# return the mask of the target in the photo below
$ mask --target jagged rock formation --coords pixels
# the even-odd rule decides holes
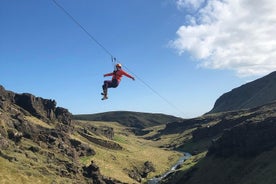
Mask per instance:
[[[91,156],[95,154],[95,152],[90,146],[71,136],[74,130],[72,115],[67,109],[60,107],[56,107],[56,102],[53,100],[40,98],[28,93],[18,94],[5,90],[3,86],[0,86],[0,157],[16,164],[22,164],[35,169],[39,163],[43,163],[42,175],[55,175],[55,177],[62,177],[70,179],[74,183],[95,183],[104,184],[121,183],[121,182],[102,176],[98,167],[94,164],[87,167],[79,163],[79,157],[86,156]],[[112,137],[112,130],[103,130],[103,132],[107,131],[111,139]],[[25,162],[23,158],[29,159],[30,165]]]
[[[215,140],[209,150],[209,155],[214,154],[218,156],[224,156],[224,157],[236,154],[242,156],[253,156],[257,154],[271,149],[276,146],[276,123],[275,125],[276,117],[272,118],[268,118],[259,123],[253,122],[249,122],[243,123],[229,130],[225,130],[221,138],[216,141]]]
[[[205,139],[219,137],[217,140],[213,140],[212,145],[209,151],[209,154],[223,155],[227,155],[235,153],[239,155],[245,155],[254,154],[260,152],[257,150],[264,150],[264,147],[271,147],[275,141],[274,134],[275,134],[276,118],[276,101],[271,103],[258,107],[252,109],[240,111],[236,111],[225,113],[219,114],[215,116],[217,120],[214,125],[203,126],[199,127],[192,132],[193,141],[199,141]]]
[[[271,149],[276,146],[276,102],[264,106],[247,111],[248,116],[237,118],[236,121],[237,125],[233,126],[230,128],[221,129],[223,135],[218,139],[213,141],[212,145],[209,150],[208,154],[211,155],[221,156],[225,157],[233,155],[237,155],[246,157],[249,156],[254,156],[260,153]]]
[[[276,100],[276,70],[268,75],[256,80],[243,85],[237,88],[236,88],[229,92],[224,94],[220,97],[217,100],[213,108],[209,113],[213,113],[229,111],[236,110],[247,109],[252,108],[269,103],[275,100]]]

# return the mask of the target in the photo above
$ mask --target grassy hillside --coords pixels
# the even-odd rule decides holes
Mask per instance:
[[[149,174],[147,178],[151,178],[155,176],[163,173],[167,170],[177,161],[180,156],[180,153],[173,151],[165,150],[154,146],[153,141],[144,139],[136,136],[132,133],[128,131],[127,127],[115,122],[106,122],[84,121],[79,121],[77,126],[81,127],[86,126],[90,124],[97,127],[105,126],[112,127],[115,133],[114,137],[114,141],[122,146],[124,150],[111,150],[88,141],[84,138],[77,134],[71,135],[75,138],[83,142],[90,144],[96,152],[96,156],[81,158],[81,162],[84,164],[88,164],[92,159],[101,169],[101,173],[105,176],[111,177],[123,182],[132,183],[138,183],[135,181],[129,177],[126,171],[128,169],[133,170],[131,169],[142,167],[143,163],[147,161],[152,162],[154,166],[156,171]],[[144,183],[146,180],[144,178]],[[100,138],[104,139],[103,137]]]
[[[60,166],[56,163],[52,163],[48,162],[48,156],[53,154],[62,161],[70,163],[69,159],[62,155],[57,155],[56,153],[52,152],[46,148],[39,151],[44,153],[43,154],[35,153],[28,149],[32,146],[36,146],[34,143],[26,139],[22,139],[20,145],[10,145],[10,150],[1,150],[0,165],[0,184],[9,184],[13,183],[28,184],[36,183],[41,184],[54,183],[52,182],[61,183],[68,183],[68,184],[80,182],[85,182],[85,180],[78,180],[80,179],[75,180],[74,178],[69,178],[58,175],[58,170],[62,170],[67,171],[61,164]]]
[[[68,135],[70,139],[80,141],[81,143],[90,147],[95,151],[95,155],[89,156],[80,156],[75,164],[88,166],[93,161],[100,169],[102,175],[108,177],[127,183],[140,183],[129,176],[130,171],[134,170],[141,171],[144,163],[148,161],[152,163],[155,169],[155,172],[150,172],[146,178],[142,179],[142,183],[146,182],[148,179],[165,172],[177,161],[181,154],[177,152],[158,148],[151,140],[147,140],[140,137],[135,136],[132,132],[128,131],[128,128],[118,123],[112,122],[77,121],[73,125],[75,131]],[[57,152],[53,149],[45,144],[38,145],[30,140],[31,139],[22,138],[20,142],[10,144],[7,149],[0,151],[0,183],[6,184],[15,183],[19,183],[30,184],[34,182],[44,184],[56,182],[57,183],[65,183],[69,184],[78,183],[86,183],[86,180],[81,180],[82,176],[75,177],[74,175],[69,176],[61,176],[59,173],[63,171],[65,175],[67,174],[67,170],[64,165],[58,163],[65,163],[69,165],[73,162],[76,162],[67,157],[67,155]],[[92,127],[109,127],[113,129],[114,133],[114,139],[110,140],[103,135],[96,134],[92,132],[89,132],[91,137],[102,140],[119,144],[124,149],[120,150],[116,150],[94,143],[82,136],[79,132],[84,128],[88,130]],[[36,125],[42,126],[45,128],[53,128],[53,127],[36,118],[28,116],[24,118]],[[30,150],[35,147],[37,151]]]
[[[217,100],[213,108],[209,113],[213,113],[229,111],[236,110],[253,108],[262,105],[269,103],[276,100],[276,71],[275,71],[266,76],[265,76],[254,81],[250,82],[232,90],[231,91],[224,94],[220,97]]]
[[[101,121],[105,121],[110,122],[108,121],[115,122],[113,121],[118,122],[123,125],[130,127],[143,128],[159,125],[168,123],[173,122],[179,121],[183,120],[180,118],[168,115],[161,114],[145,113],[138,112],[120,111],[113,111],[115,112],[110,112],[94,114],[86,114],[74,115],[74,119],[79,120]]]
[[[177,184],[185,183],[186,184],[222,184],[220,183],[229,184],[275,184],[276,178],[275,172],[276,170],[276,162],[275,158],[276,154],[276,149],[265,152],[253,158],[244,158],[233,156],[226,158],[207,157],[203,159],[189,172],[182,174],[182,178],[178,180]]]
[[[109,116],[109,122],[81,121],[76,121],[72,119],[72,115],[67,109],[60,107],[56,107],[55,100],[41,98],[28,93],[18,94],[4,89],[1,85],[0,88],[0,183],[47,183],[51,184],[56,183],[76,184],[107,183],[111,184],[126,183],[142,183],[156,175],[160,175],[169,169],[179,158],[181,153],[167,149],[163,149],[155,145],[153,141],[145,139],[134,134],[133,127],[128,127],[133,122],[137,131],[142,130],[136,127],[150,126],[150,123],[159,125],[178,118],[157,114],[134,113],[120,112],[113,118]],[[121,118],[121,123],[113,123],[118,117]],[[124,122],[128,125],[124,127]]]
[[[194,152],[194,156],[175,172],[165,179],[164,183],[189,184],[274,184],[276,180],[275,172],[276,170],[276,141],[276,136],[275,132],[276,128],[276,102],[272,103],[248,110],[216,114],[200,117],[203,121],[201,125],[193,128],[190,138],[184,139],[183,144],[180,148],[189,152]],[[184,132],[190,131],[192,129],[186,129]],[[199,120],[193,120],[195,123]]]

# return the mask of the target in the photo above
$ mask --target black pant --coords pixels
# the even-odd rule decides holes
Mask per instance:
[[[107,89],[110,88],[116,88],[119,84],[119,82],[115,79],[111,80],[108,80],[104,81],[104,83],[102,87],[104,93],[107,94]]]

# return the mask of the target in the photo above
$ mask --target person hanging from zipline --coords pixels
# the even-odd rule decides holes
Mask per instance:
[[[119,63],[115,65],[117,66],[116,67],[114,71],[110,73],[104,74],[104,77],[111,76],[112,76],[112,80],[105,80],[103,86],[102,85],[103,92],[101,93],[103,96],[102,100],[104,100],[108,98],[107,94],[108,92],[108,88],[116,88],[119,84],[123,75],[127,77],[133,79],[131,80],[135,80],[135,78],[126,72],[122,69],[122,65]]]

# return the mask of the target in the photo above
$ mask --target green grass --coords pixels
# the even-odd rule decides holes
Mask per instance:
[[[0,174],[0,183],[3,184],[19,183],[22,184],[34,183],[41,184],[50,183],[51,181],[51,179],[39,173],[38,171],[34,170],[27,169],[26,167],[18,167],[17,163],[13,163],[6,160],[7,159],[0,158],[1,171]]]
[[[181,144],[185,140],[191,137],[190,131],[180,134],[167,135],[163,136],[157,141],[148,140],[144,138],[156,135],[158,131],[163,129],[164,125],[153,127],[151,127],[151,131],[148,135],[142,136],[135,136],[129,129],[129,128],[115,122],[83,121],[74,124],[76,130],[78,129],[87,128],[89,131],[89,126],[98,127],[106,126],[114,128],[114,139],[108,141],[113,141],[121,145],[123,149],[121,150],[112,150],[96,144],[83,137],[75,131],[70,134],[70,138],[78,140],[92,148],[97,153],[93,156],[79,157],[79,163],[83,165],[89,165],[93,159],[93,161],[100,169],[102,175],[113,178],[126,183],[139,183],[129,177],[126,170],[131,170],[135,168],[141,168],[146,161],[152,162],[155,168],[155,172],[149,173],[148,177],[142,181],[145,183],[147,179],[149,179],[164,173],[172,167],[177,161],[181,155],[181,153],[167,149],[161,149],[160,146],[169,145],[173,142],[175,144]],[[48,149],[46,144],[38,145],[31,140],[23,138],[19,145],[12,144],[9,149],[3,152],[7,155],[17,158],[17,161],[10,162],[2,158],[0,161],[0,183],[21,183],[32,184],[33,182],[49,184],[53,182],[70,184],[83,182],[59,176],[58,171],[64,170],[63,166],[52,161],[48,162],[47,154],[42,153],[52,152],[57,160],[62,160],[68,162],[70,162],[69,158],[64,155],[53,152],[55,150]],[[35,118],[27,117],[31,123],[47,128],[54,128],[49,125]],[[36,153],[28,150],[32,146],[39,147],[40,151]],[[93,137],[100,139],[108,140],[107,138],[101,135],[92,134]]]
[[[141,167],[147,161],[152,162],[156,170],[156,172],[148,174],[148,178],[151,178],[157,175],[159,175],[169,170],[172,165],[178,160],[181,155],[180,153],[173,151],[166,150],[156,147],[152,146],[153,141],[147,140],[136,136],[130,132],[127,131],[125,127],[117,123],[93,122],[87,122],[83,121],[82,123],[90,123],[94,126],[109,126],[113,128],[115,133],[114,141],[120,144],[123,148],[123,150],[111,150],[95,144],[89,142],[85,139],[79,135],[74,135],[74,138],[86,143],[90,145],[96,152],[95,156],[81,158],[81,162],[85,164],[89,164],[93,160],[100,168],[102,174],[108,177],[114,178],[127,183],[138,183],[130,178],[125,170],[127,169],[131,170],[134,166],[137,167]]]
[[[39,147],[37,144],[28,139],[22,138],[20,144],[16,146],[13,142],[9,145],[9,149],[0,151],[5,155],[14,158],[11,162],[4,158],[0,157],[0,183],[7,184],[15,183],[26,184],[31,184],[35,183],[40,184],[51,184],[54,182],[61,184],[73,184],[77,182],[76,180],[64,177],[59,176],[58,171],[64,169],[62,164],[60,165],[56,163],[52,162],[48,162],[48,157],[46,153],[51,152],[51,150],[46,148],[48,147],[42,145],[39,152],[34,153],[27,149],[31,146]],[[68,158],[63,155],[52,152],[57,160],[64,161],[69,161]]]
[[[185,184],[195,184],[193,183],[202,184],[210,183],[215,184],[222,184],[220,183],[229,184],[275,184],[276,178],[275,172],[276,170],[276,159],[275,161],[276,153],[276,149],[269,151],[265,152],[255,157],[245,158],[235,156],[231,156],[227,158],[206,157],[198,162],[195,166],[197,170],[188,181],[185,181]]]
[[[48,124],[37,118],[33,116],[26,116],[23,118],[27,120],[27,121],[37,125],[41,126],[45,128],[49,128],[48,129],[54,128],[54,127]]]
[[[201,153],[207,151],[209,147],[211,144],[211,142],[212,138],[206,138],[208,139],[204,139],[194,142],[190,139],[185,142],[185,144],[183,144],[180,148],[181,150],[191,153]]]
[[[207,152],[206,151],[199,154],[191,156],[191,157],[182,164],[180,168],[175,171],[177,172],[172,173],[165,181],[168,183],[175,183],[179,182],[185,173],[191,168],[197,165],[201,160],[205,158]]]
[[[114,137],[114,141],[118,143],[125,143],[123,144],[127,143],[127,141],[125,137],[124,136],[116,135]]]

